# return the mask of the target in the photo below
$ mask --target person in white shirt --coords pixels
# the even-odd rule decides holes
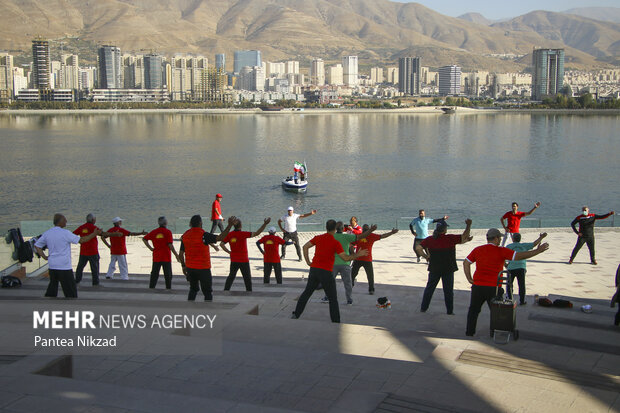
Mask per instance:
[[[293,207],[289,205],[287,214],[278,220],[278,225],[283,232],[283,239],[286,241],[291,241],[294,243],[298,257],[298,261],[302,262],[301,249],[299,243],[297,231],[297,220],[300,218],[304,218],[316,214],[317,210],[311,210],[311,212],[304,214],[296,214]],[[282,252],[281,259],[285,258],[286,244],[282,246]]]
[[[53,219],[54,227],[44,232],[34,245],[38,254],[44,259],[48,261],[49,267],[49,284],[45,296],[48,297],[57,297],[58,291],[58,283],[60,283],[65,297],[72,298],[77,298],[77,286],[73,274],[71,259],[71,244],[81,244],[89,241],[97,236],[101,235],[102,231],[99,229],[84,237],[80,237],[65,229],[68,220],[61,214],[55,214]],[[46,246],[50,252],[47,256],[43,250]]]

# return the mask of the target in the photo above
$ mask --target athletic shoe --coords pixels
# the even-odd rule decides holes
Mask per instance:
[[[298,262],[301,262],[302,260],[302,259],[300,256],[298,259]]]
[[[369,295],[374,295],[374,290],[370,290],[369,293]]]
[[[525,301],[521,302],[520,301],[520,305],[525,305],[528,303]]]
[[[293,312],[291,318],[292,319],[298,319],[298,316],[294,313],[296,312]]]
[[[352,299],[351,301],[347,301],[347,305],[352,305],[353,303]]]
[[[325,297],[321,298],[320,302],[323,303],[329,303],[329,300],[327,296],[323,296]]]

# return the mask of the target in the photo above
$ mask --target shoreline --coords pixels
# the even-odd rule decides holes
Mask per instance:
[[[156,114],[199,114],[208,115],[212,114],[225,115],[254,115],[258,114],[273,115],[314,115],[337,114],[420,114],[429,115],[445,115],[438,105],[431,107],[423,107],[392,109],[362,109],[328,108],[296,110],[264,111],[258,108],[252,109],[195,109],[191,108],[173,109],[45,109],[12,109],[0,110],[0,115],[73,115],[77,114],[98,115]],[[564,114],[587,115],[620,115],[620,109],[484,109],[457,107],[455,115],[516,113],[531,114]]]

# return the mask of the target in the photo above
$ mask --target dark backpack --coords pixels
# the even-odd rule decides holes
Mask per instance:
[[[1,282],[2,288],[12,288],[21,287],[22,284],[20,279],[16,277],[8,275],[1,278]]]
[[[33,261],[33,251],[32,244],[29,242],[22,242],[19,247],[17,253],[18,251],[18,259],[20,263],[31,262]]]
[[[22,236],[21,232],[19,228],[14,228],[9,230],[8,242],[14,244],[13,258],[21,263],[32,262],[33,258],[33,250],[31,242],[25,242]]]

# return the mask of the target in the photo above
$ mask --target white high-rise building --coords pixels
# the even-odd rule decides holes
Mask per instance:
[[[287,61],[286,64],[286,74],[299,74],[299,61]]]
[[[383,68],[379,67],[373,67],[372,69],[371,67],[371,72],[370,79],[372,84],[380,84],[384,82],[384,72]]]
[[[261,66],[256,66],[252,67],[246,66],[240,69],[239,78],[237,82],[237,89],[251,91],[265,91],[265,69]]]
[[[13,82],[13,90],[14,96],[17,91],[28,88],[28,77],[24,73],[23,68],[13,67],[13,72],[12,76]]]
[[[313,59],[311,66],[310,77],[310,81],[312,85],[321,86],[325,85],[325,74],[324,61],[321,59]]]
[[[346,56],[342,58],[343,76],[343,80],[345,85],[351,87],[358,85],[358,56]]]
[[[387,70],[387,83],[396,84],[398,84],[399,78],[399,71],[398,67],[388,67]]]
[[[336,86],[340,86],[344,84],[343,79],[343,68],[341,64],[337,64],[329,67],[327,74],[327,78],[328,84]]]
[[[83,90],[87,89],[90,90],[94,89],[95,84],[95,80],[98,76],[97,73],[97,69],[94,67],[85,68],[79,69],[79,90]]]
[[[61,62],[60,73],[60,82],[59,87],[62,89],[79,89],[79,74],[78,55],[70,54],[62,54],[60,64]]]

